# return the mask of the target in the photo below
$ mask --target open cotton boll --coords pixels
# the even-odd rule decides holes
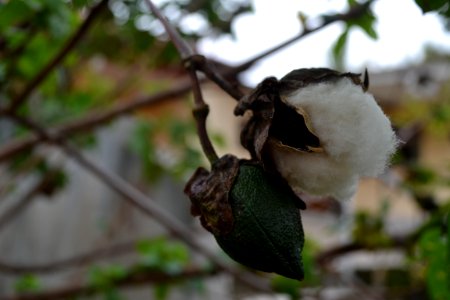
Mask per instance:
[[[356,191],[358,180],[358,176],[344,164],[329,158],[325,153],[293,152],[290,148],[280,147],[273,151],[272,157],[277,167],[292,188],[297,192],[306,192],[311,195],[316,196],[328,195],[342,200],[351,198]]]
[[[343,77],[335,80],[311,84],[300,88],[288,94],[281,94],[281,99],[287,104],[305,113],[309,121],[312,132],[317,136],[324,151],[320,153],[282,150],[282,147],[271,147],[275,165],[280,173],[289,183],[292,187],[314,195],[330,195],[339,199],[348,198],[355,191],[358,179],[363,176],[377,176],[382,173],[396,147],[396,139],[389,120],[375,101],[373,96],[363,90],[360,85],[356,85],[350,78]]]

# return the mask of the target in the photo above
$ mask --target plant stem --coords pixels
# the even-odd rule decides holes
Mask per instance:
[[[202,95],[199,81],[196,70],[196,64],[192,63],[191,59],[197,56],[187,43],[170,23],[156,6],[150,0],[146,0],[147,4],[154,15],[160,20],[171,40],[177,49],[181,57],[184,62],[184,66],[188,73],[191,80],[195,106],[193,110],[194,119],[196,120],[197,133],[204,153],[211,164],[218,160],[218,156],[207,133],[206,120],[209,113],[209,107],[205,102]]]

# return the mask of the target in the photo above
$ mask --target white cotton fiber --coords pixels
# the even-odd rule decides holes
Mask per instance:
[[[314,84],[304,87],[288,95],[282,95],[283,101],[304,111],[310,119],[311,130],[319,139],[324,152],[320,153],[294,151],[280,147],[271,146],[275,164],[280,173],[290,184],[293,188],[314,195],[330,195],[340,199],[346,199],[351,197],[355,191],[359,178],[364,176],[375,177],[382,173],[395,149],[397,142],[389,120],[375,101],[372,95],[362,90],[361,86],[355,84],[348,78],[342,78],[336,81]]]

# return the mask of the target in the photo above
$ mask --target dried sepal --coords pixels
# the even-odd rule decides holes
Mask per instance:
[[[313,132],[307,113],[286,103],[280,96],[280,83],[275,77],[269,77],[264,80],[248,95],[242,98],[235,109],[235,115],[242,115],[248,110],[252,111],[252,115],[241,133],[241,143],[250,153],[253,159],[266,163],[265,154],[265,147],[268,141],[271,140],[285,147],[288,147],[297,151],[321,151],[320,142]]]
[[[191,214],[194,216],[200,216],[200,220],[203,227],[215,235],[226,234],[232,230],[234,222],[233,214],[229,200],[229,194],[239,170],[239,160],[234,156],[230,155],[226,155],[214,163],[210,172],[203,168],[198,168],[186,185],[184,192],[187,194],[191,201]]]
[[[335,82],[340,79],[344,78],[348,78],[356,85],[360,85],[364,92],[368,89],[368,76],[365,77],[367,80],[361,81],[360,74],[347,72],[345,73],[338,72],[338,71],[326,68],[305,68],[303,69],[297,69],[290,72],[283,77],[279,82],[279,91],[281,95],[285,95],[312,84],[315,84],[327,82]]]

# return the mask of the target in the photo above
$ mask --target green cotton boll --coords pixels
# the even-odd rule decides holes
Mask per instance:
[[[220,246],[231,258],[248,267],[265,272],[273,272],[292,279],[302,280],[304,275],[301,255],[304,243],[304,235],[298,206],[301,201],[284,182],[274,176],[268,174],[258,165],[242,163],[239,168],[239,172],[232,187],[229,197],[234,219],[233,229],[227,234],[216,234],[215,238]]]

